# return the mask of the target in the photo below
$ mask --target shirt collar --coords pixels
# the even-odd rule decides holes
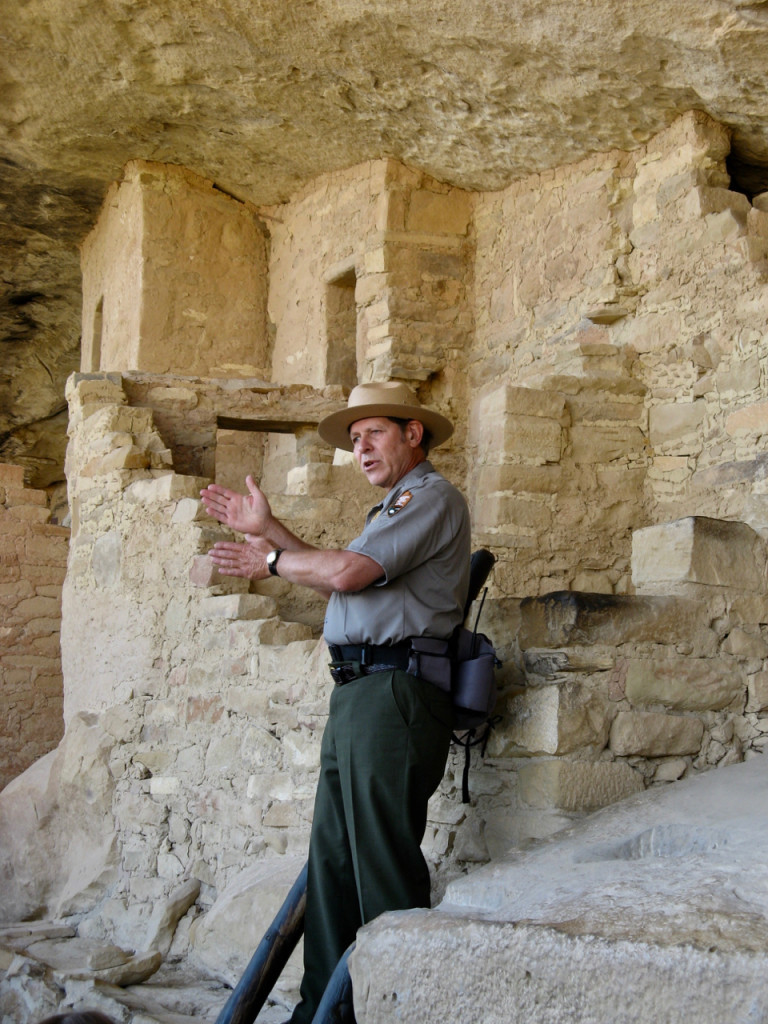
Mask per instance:
[[[368,521],[373,516],[379,513],[384,509],[390,507],[397,499],[410,485],[414,484],[429,473],[434,471],[432,465],[429,460],[424,460],[418,464],[396,483],[394,487],[389,491],[383,501],[372,508],[368,514]]]

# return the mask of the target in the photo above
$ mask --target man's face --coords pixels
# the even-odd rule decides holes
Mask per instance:
[[[379,487],[390,489],[408,472],[423,460],[424,455],[420,445],[423,428],[417,421],[409,421],[402,431],[400,425],[384,417],[371,417],[354,422],[350,428],[350,438],[353,444],[354,456],[370,483]]]

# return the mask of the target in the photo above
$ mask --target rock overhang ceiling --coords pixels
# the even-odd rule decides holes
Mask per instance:
[[[441,179],[470,189],[495,190],[534,172],[575,161],[597,150],[633,150],[687,109],[702,109],[731,130],[733,185],[749,193],[768,189],[768,1],[700,0],[670,4],[662,0],[463,0],[135,0],[22,0],[5,8],[0,41],[0,199],[2,206],[0,325],[0,457],[23,462],[39,484],[62,476],[56,452],[46,447],[44,422],[63,413],[63,379],[77,366],[79,334],[79,244],[93,223],[106,190],[129,159],[140,158],[185,165],[235,196],[260,204],[284,201],[301,184],[323,172],[384,156],[396,157]]]

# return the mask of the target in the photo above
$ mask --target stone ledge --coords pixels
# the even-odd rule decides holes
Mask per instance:
[[[568,591],[557,591],[538,597],[525,599],[520,603],[521,623],[519,638],[521,650],[559,648],[573,644],[582,645],[603,644],[613,646],[633,642],[650,642],[660,644],[674,644],[690,640],[692,634],[706,625],[699,604],[678,597],[614,595]]]
[[[747,523],[693,516],[635,531],[632,538],[632,578],[638,592],[647,594],[665,584],[694,583],[733,588],[740,591],[763,593],[765,588],[767,552],[765,542]]]
[[[644,790],[644,783],[641,775],[624,762],[571,762],[560,760],[546,760],[523,766],[518,773],[518,791],[521,798],[528,806],[541,809],[554,808],[570,812],[592,810],[605,806]]]
[[[277,610],[277,605],[274,599],[260,595],[244,594],[230,594],[206,597],[202,599],[199,606],[199,618],[204,619],[213,619],[220,618],[238,620],[265,620],[275,617]]]
[[[621,756],[664,757],[699,753],[704,733],[704,726],[701,720],[691,716],[669,715],[661,713],[637,711],[620,711],[611,726],[610,747],[614,754]]]

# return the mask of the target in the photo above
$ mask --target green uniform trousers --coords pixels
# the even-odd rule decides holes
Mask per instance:
[[[304,973],[300,1001],[291,1019],[292,1024],[309,1024],[336,964],[355,937],[359,927],[385,911],[430,906],[430,877],[420,846],[426,826],[427,802],[443,777],[452,731],[452,705],[450,696],[429,683],[399,670],[389,669],[339,685],[332,692],[329,717],[321,746],[321,764],[310,843],[304,941]]]

